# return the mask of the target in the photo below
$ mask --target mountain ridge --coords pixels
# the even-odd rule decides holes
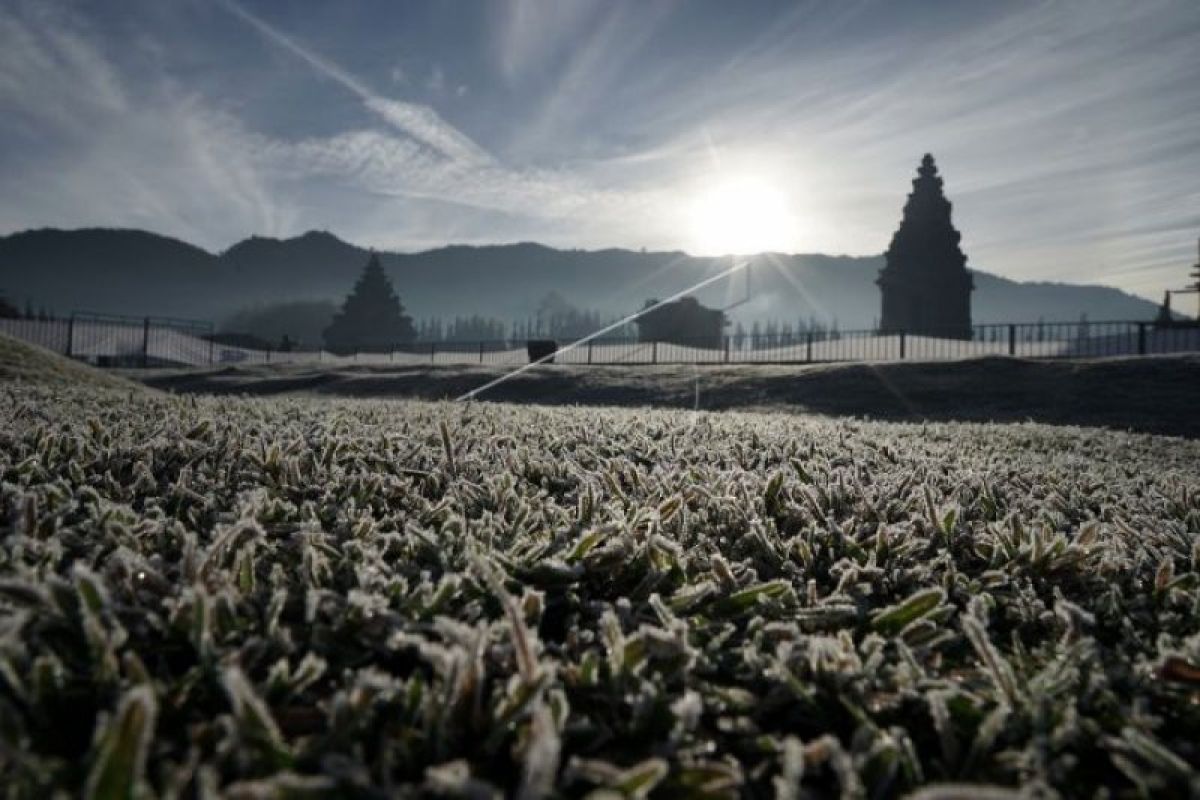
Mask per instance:
[[[215,253],[180,239],[140,229],[99,227],[74,229],[38,228],[0,236],[0,288],[13,303],[45,306],[61,313],[82,309],[115,313],[185,316],[221,320],[246,307],[295,300],[342,299],[353,283],[371,251],[321,229],[290,237],[249,236]],[[645,299],[668,296],[730,267],[730,257],[691,256],[681,251],[659,251],[559,249],[535,242],[455,244],[419,251],[377,251],[411,315],[421,317],[472,315],[517,319],[533,314],[541,297],[554,290],[577,306],[616,315],[640,308]],[[874,327],[880,296],[874,283],[883,256],[851,256],[810,253],[751,256],[753,295],[731,315],[747,324],[756,319],[837,321],[843,329]],[[974,322],[1077,321],[1083,313],[1092,319],[1153,319],[1157,305],[1112,287],[1045,281],[1019,282],[973,268],[977,286],[972,302]],[[697,294],[702,303],[723,308],[744,297],[743,277],[737,275]]]

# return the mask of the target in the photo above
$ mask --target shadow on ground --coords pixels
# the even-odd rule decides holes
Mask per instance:
[[[1200,355],[1083,360],[1039,361],[997,357],[947,362],[773,366],[632,366],[610,367],[541,366],[522,373],[482,394],[479,399],[520,403],[642,406],[783,411],[894,420],[1028,421],[1095,426],[1200,438]],[[507,372],[503,368],[438,366],[328,368],[276,366],[193,371],[158,371],[133,375],[152,387],[185,393],[268,395],[309,394],[364,398],[453,399]]]

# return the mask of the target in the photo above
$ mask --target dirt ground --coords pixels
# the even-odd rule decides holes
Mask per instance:
[[[1200,438],[1200,355],[1086,360],[1041,361],[996,357],[948,362],[771,366],[632,366],[610,367],[540,366],[521,373],[481,394],[479,400],[529,403],[760,410],[897,420],[1031,421],[1104,427]],[[267,366],[205,370],[130,372],[126,374],[156,388],[182,393],[269,395],[299,394],[365,398],[453,399],[508,372],[505,368],[440,366],[319,368],[292,366]]]

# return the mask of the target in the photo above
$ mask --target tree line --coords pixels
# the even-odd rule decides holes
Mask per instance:
[[[58,319],[53,311],[49,311],[43,306],[35,310],[30,302],[26,301],[24,310],[20,309],[8,299],[4,293],[0,291],[0,318],[33,320],[42,321],[52,321]]]
[[[748,330],[740,321],[736,322],[730,336],[730,346],[736,350],[753,349],[767,349],[801,344],[807,342],[811,336],[813,341],[835,340],[841,337],[837,319],[826,325],[812,316],[809,320],[800,319],[794,322],[779,320],[767,320],[764,324],[755,319]]]
[[[552,290],[539,300],[533,313],[523,319],[507,320],[477,314],[415,319],[409,315],[376,255],[372,254],[365,268],[340,306],[326,300],[289,302],[243,309],[222,322],[220,337],[237,336],[241,345],[283,350],[324,348],[332,352],[385,351],[412,345],[485,342],[518,345],[533,339],[578,339],[617,321],[618,317],[576,307]],[[633,325],[624,325],[607,334],[613,338],[628,338],[636,335]]]

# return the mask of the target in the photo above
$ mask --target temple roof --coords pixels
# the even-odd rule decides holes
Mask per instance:
[[[901,222],[893,237],[886,253],[887,263],[884,271],[895,278],[939,275],[943,276],[965,274],[966,257],[959,247],[961,236],[951,222],[951,204],[943,195],[943,182],[932,154],[925,153],[917,170],[918,176],[913,181],[913,188],[904,205]]]

